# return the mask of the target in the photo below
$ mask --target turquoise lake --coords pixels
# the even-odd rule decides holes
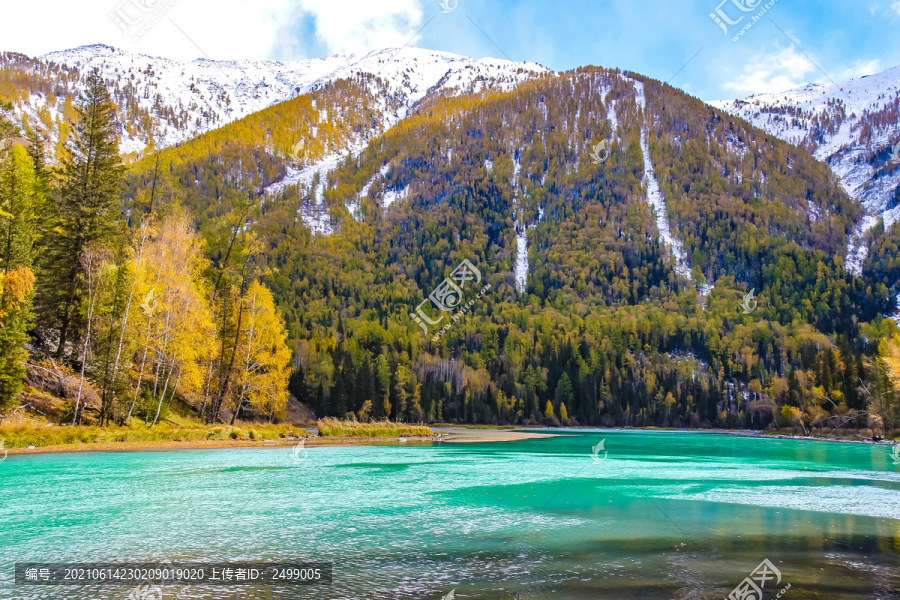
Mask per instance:
[[[763,598],[789,598],[900,599],[900,465],[894,465],[888,446],[737,437],[710,433],[580,430],[512,443],[402,445],[313,448],[295,458],[291,448],[76,453],[12,456],[0,464],[0,598],[14,600],[126,600],[134,585],[37,587],[14,585],[15,562],[113,562],[332,561],[335,576],[331,586],[237,587],[162,587],[163,599],[247,600],[277,598],[340,599],[440,599],[455,589],[455,597],[467,599],[724,599],[766,558],[781,572],[781,582],[768,581]],[[604,450],[591,451],[602,440]]]

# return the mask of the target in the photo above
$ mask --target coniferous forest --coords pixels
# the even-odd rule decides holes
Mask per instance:
[[[537,77],[511,90],[430,94],[394,127],[372,126],[384,85],[375,75],[337,81],[170,148],[151,147],[142,157],[125,163],[118,153],[116,123],[126,118],[99,73],[92,73],[72,108],[64,144],[49,157],[39,124],[17,121],[6,107],[0,137],[9,141],[0,157],[0,257],[3,269],[0,314],[0,412],[10,412],[27,396],[28,369],[53,371],[80,386],[66,420],[97,423],[156,422],[177,404],[210,423],[240,419],[279,421],[295,400],[322,417],[452,423],[811,429],[897,429],[900,403],[894,391],[900,347],[894,322],[897,248],[896,229],[877,228],[860,277],[845,267],[847,242],[864,209],[841,189],[835,174],[807,153],[662,83],[617,70],[584,68],[554,76]],[[460,285],[465,314],[440,313],[428,299],[450,281]],[[478,284],[454,277],[464,260],[478,270]],[[423,303],[437,326],[420,326],[412,316]],[[657,181],[665,210],[648,202]],[[591,158],[601,140],[608,141],[608,157]],[[660,231],[665,221],[681,251]],[[315,168],[335,156],[332,169]]]

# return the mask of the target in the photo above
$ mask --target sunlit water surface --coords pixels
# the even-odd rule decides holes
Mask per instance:
[[[456,598],[724,599],[765,558],[783,573],[779,586],[769,581],[764,598],[770,599],[790,584],[782,598],[900,599],[900,471],[886,446],[736,437],[706,433],[582,430],[517,443],[404,445],[309,449],[304,462],[295,465],[290,448],[63,454],[11,456],[0,465],[0,598],[20,600],[125,600],[134,586],[30,587],[14,585],[14,562],[333,561],[334,579],[332,586],[163,588],[164,598],[223,600],[286,599],[439,599],[455,589]],[[602,439],[605,449],[591,452]]]

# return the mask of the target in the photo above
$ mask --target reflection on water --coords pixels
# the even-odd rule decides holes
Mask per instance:
[[[0,597],[19,600],[125,600],[134,587],[15,587],[11,575],[15,561],[237,561],[334,561],[334,585],[309,587],[194,586],[180,589],[180,598],[209,600],[342,599],[440,599],[454,589],[460,599],[597,599],[723,599],[766,558],[783,576],[778,586],[770,580],[763,593],[768,600],[790,584],[783,598],[900,599],[900,475],[885,447],[786,440],[766,440],[695,433],[579,431],[557,437],[502,444],[395,447],[311,448],[304,465],[293,466],[290,449],[212,450],[161,453],[79,454],[11,457],[0,468]],[[605,439],[606,460],[591,460],[592,448]],[[175,597],[178,587],[162,587],[165,600]]]

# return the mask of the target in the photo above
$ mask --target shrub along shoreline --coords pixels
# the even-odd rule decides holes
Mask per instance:
[[[255,441],[274,440],[306,435],[306,431],[293,425],[277,425],[248,423],[237,426],[217,425],[213,426],[199,425],[158,425],[152,428],[143,425],[110,427],[60,425],[13,425],[0,427],[0,437],[6,450],[19,448],[92,444],[132,443],[137,444],[160,442],[188,442],[222,440],[234,440]]]
[[[184,424],[166,424],[149,427],[143,424],[104,427],[38,424],[7,424],[0,427],[0,458],[5,451],[34,450],[49,448],[94,450],[99,446],[108,446],[116,448],[166,446],[182,443],[194,446],[259,443],[295,440],[306,437],[311,433],[305,427],[289,424],[251,423],[234,426],[192,423]],[[350,438],[357,440],[408,437],[432,437],[432,430],[425,426],[384,421],[369,423],[323,419],[318,422],[319,436],[331,439]]]
[[[349,420],[340,420],[332,418],[323,418],[318,421],[319,434],[324,437],[384,438],[393,437],[420,437],[433,435],[432,429],[421,424],[417,425],[402,423],[396,423],[388,421],[378,421],[367,423]]]

